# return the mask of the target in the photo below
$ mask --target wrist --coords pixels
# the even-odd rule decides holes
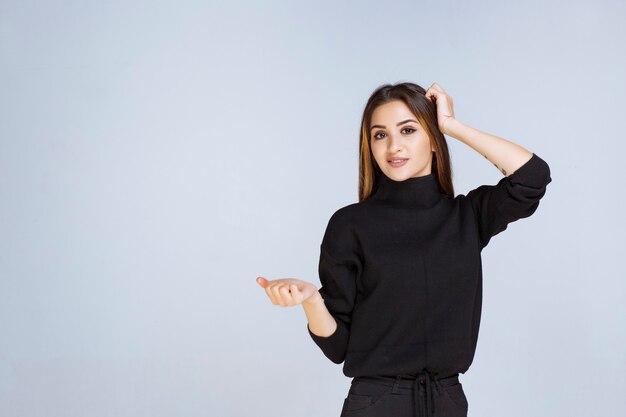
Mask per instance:
[[[319,290],[316,290],[315,293],[302,302],[302,304],[308,307],[308,306],[312,306],[322,304],[324,303],[324,300],[319,292]]]
[[[443,123],[443,129],[442,133],[452,137],[455,137],[455,132],[458,128],[460,123],[455,117],[451,116],[445,116],[445,119]]]

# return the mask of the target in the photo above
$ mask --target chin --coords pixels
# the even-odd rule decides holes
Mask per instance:
[[[396,181],[403,181],[411,177],[409,176],[411,175],[401,174],[397,172],[396,173],[390,172],[386,172],[385,175],[391,179],[395,180]]]

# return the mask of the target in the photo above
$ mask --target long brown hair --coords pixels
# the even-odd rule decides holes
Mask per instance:
[[[359,202],[366,200],[374,193],[378,185],[380,175],[384,175],[375,160],[370,146],[371,134],[370,128],[372,115],[375,109],[380,105],[397,100],[404,102],[427,133],[435,150],[432,154],[432,170],[436,175],[441,192],[453,199],[454,195],[450,158],[447,143],[438,126],[436,104],[425,96],[426,90],[417,84],[406,82],[394,84],[385,84],[380,86],[373,92],[368,100],[363,113],[360,133],[359,160]]]

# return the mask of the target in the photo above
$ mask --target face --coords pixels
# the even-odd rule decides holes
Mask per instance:
[[[424,176],[431,173],[432,152],[434,149],[426,132],[421,126],[412,112],[402,101],[396,100],[377,107],[372,116],[370,133],[371,137],[370,144],[374,158],[385,175],[396,181],[402,181],[412,177]]]

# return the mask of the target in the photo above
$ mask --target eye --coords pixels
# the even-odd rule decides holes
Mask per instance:
[[[416,129],[409,127],[405,127],[407,128],[402,129],[402,132],[408,131],[408,134],[410,134],[416,131]],[[379,135],[383,135],[386,133],[382,132],[378,132],[372,137],[376,140],[380,140],[384,138],[380,137],[379,136]]]

